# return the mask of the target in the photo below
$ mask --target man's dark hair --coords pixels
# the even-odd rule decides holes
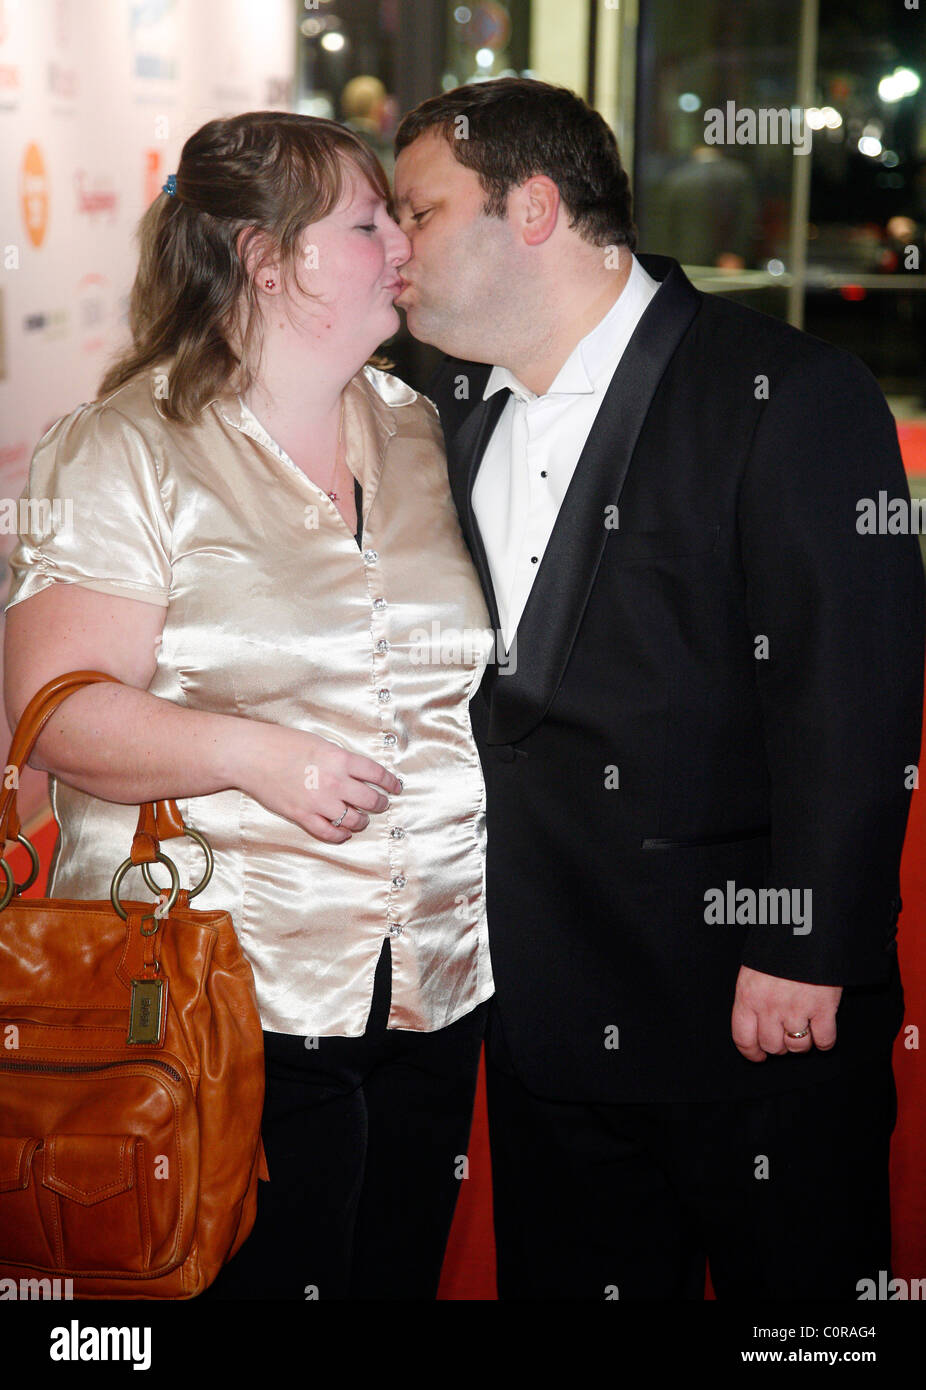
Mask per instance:
[[[629,181],[621,162],[615,138],[602,116],[576,94],[565,88],[526,78],[502,78],[465,85],[426,100],[403,118],[395,137],[396,154],[430,129],[444,135],[457,161],[475,171],[488,196],[484,209],[487,216],[505,217],[509,190],[540,173],[555,181],[574,229],[591,244],[637,246]]]

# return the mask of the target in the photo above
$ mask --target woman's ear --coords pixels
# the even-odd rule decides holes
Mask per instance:
[[[256,288],[265,294],[278,294],[282,292],[282,276],[280,263],[272,258],[263,260],[267,253],[268,245],[266,236],[252,227],[244,227],[238,234],[236,241],[236,249],[248,276],[254,280]]]

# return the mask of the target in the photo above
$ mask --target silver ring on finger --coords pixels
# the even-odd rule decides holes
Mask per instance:
[[[336,820],[331,821],[332,826],[336,828],[340,827],[350,808],[350,806],[346,805],[344,810],[340,817]]]
[[[794,1032],[785,1030],[785,1037],[796,1040],[800,1040],[808,1036],[810,1032],[810,1028],[809,1025],[798,1031]]]

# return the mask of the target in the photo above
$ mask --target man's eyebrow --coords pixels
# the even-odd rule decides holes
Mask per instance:
[[[396,207],[403,207],[413,202],[419,196],[417,188],[412,187],[401,197],[395,197],[395,201]]]

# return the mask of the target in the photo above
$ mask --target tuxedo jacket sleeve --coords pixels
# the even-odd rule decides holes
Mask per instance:
[[[769,779],[770,835],[767,884],[811,892],[812,929],[804,936],[751,929],[742,952],[742,963],[771,974],[818,983],[856,985],[882,979],[900,904],[896,890],[896,869],[918,757],[922,699],[923,575],[918,549],[912,535],[867,534],[859,504],[884,493],[905,503],[908,492],[893,419],[874,377],[851,355],[835,350],[796,364],[777,381],[760,414],[739,493],[739,539],[746,584],[746,606],[756,645],[755,669]]]

